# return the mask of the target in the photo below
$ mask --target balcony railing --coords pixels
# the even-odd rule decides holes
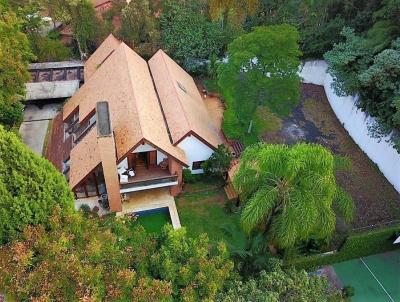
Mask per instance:
[[[178,183],[178,176],[176,175],[170,175],[172,176],[167,176],[151,179],[135,181],[120,184],[120,191],[121,193],[125,193],[143,190],[162,187],[169,186],[177,185]]]

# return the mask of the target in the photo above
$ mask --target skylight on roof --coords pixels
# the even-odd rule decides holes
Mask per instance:
[[[180,89],[186,93],[187,93],[187,91],[185,87],[178,81],[177,82],[178,86]]]

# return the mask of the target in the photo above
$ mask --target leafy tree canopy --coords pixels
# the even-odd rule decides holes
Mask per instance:
[[[196,71],[199,65],[203,64],[204,60],[208,59],[213,55],[219,55],[224,46],[231,38],[232,32],[223,30],[219,25],[208,20],[206,13],[206,8],[204,4],[196,1],[187,1],[171,0],[165,2],[162,15],[160,19],[161,29],[162,46],[178,63],[182,64],[189,71]]]
[[[144,56],[149,57],[158,50],[160,41],[160,33],[158,21],[155,16],[155,13],[152,9],[149,0],[141,0],[137,1],[132,1],[121,10],[121,27],[118,33],[122,39],[132,45],[134,49]]]
[[[29,43],[27,37],[22,31],[22,20],[18,18],[14,12],[10,10],[8,6],[0,2],[0,38],[1,36],[0,50],[0,123],[9,128],[20,122],[22,118],[22,107],[21,101],[25,93],[25,84],[29,79],[29,74],[27,70],[28,64],[34,57],[29,47]]]
[[[258,276],[247,281],[235,281],[230,284],[226,292],[220,294],[216,301],[219,302],[245,302],[249,301],[256,302],[281,302],[279,301],[296,302],[304,301],[311,302],[336,302],[345,301],[337,290],[332,288],[325,278],[317,276],[309,276],[305,270],[286,269],[282,268],[281,264],[275,260],[270,263],[271,268],[270,271],[262,271]]]
[[[14,133],[6,131],[0,126],[0,235],[0,242],[5,242],[18,236],[19,234],[27,225],[46,224],[55,206],[59,206],[67,212],[73,209],[73,196],[65,179],[54,167],[50,162],[35,154],[24,144],[20,140]]]
[[[241,217],[242,226],[247,233],[256,230],[265,231],[268,239],[275,247],[286,248],[294,246],[301,241],[305,241],[311,238],[320,239],[328,239],[335,230],[336,218],[333,206],[349,221],[353,217],[354,207],[351,197],[336,184],[335,175],[335,170],[339,165],[335,165],[335,158],[328,150],[319,145],[301,143],[294,146],[258,144],[247,148],[242,155],[239,168],[234,178],[233,183],[245,204]]]
[[[236,123],[239,130],[244,137],[251,128],[251,124],[258,106],[266,106],[273,112],[283,117],[288,115],[297,103],[299,98],[299,91],[300,79],[297,73],[300,64],[299,57],[301,53],[298,46],[299,34],[294,27],[287,25],[275,25],[277,26],[257,27],[251,32],[235,39],[228,47],[228,57],[227,62],[220,65],[218,69],[218,83],[227,102],[228,109],[225,113],[224,130],[228,130],[226,134],[230,137],[236,136],[225,124],[230,123]]]

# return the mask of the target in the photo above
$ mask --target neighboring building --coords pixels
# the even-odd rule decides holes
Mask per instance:
[[[192,78],[160,49],[150,60],[149,64],[125,44],[110,35],[85,63],[85,83],[64,105],[62,113],[58,118],[64,127],[52,131],[61,132],[58,136],[61,141],[57,143],[57,156],[48,156],[56,166],[63,170],[77,199],[107,194],[111,211],[121,211],[123,199],[132,192],[169,186],[171,195],[175,196],[180,193],[182,186],[182,170],[187,167],[194,173],[201,173],[201,163],[209,157],[220,142],[219,138],[202,99]]]

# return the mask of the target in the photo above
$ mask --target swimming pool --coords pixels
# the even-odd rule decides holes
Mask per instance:
[[[171,224],[171,220],[169,211],[168,207],[163,207],[161,208],[147,210],[136,212],[138,216],[138,223],[140,223],[148,233],[160,233],[161,230],[164,225],[168,223]]]

